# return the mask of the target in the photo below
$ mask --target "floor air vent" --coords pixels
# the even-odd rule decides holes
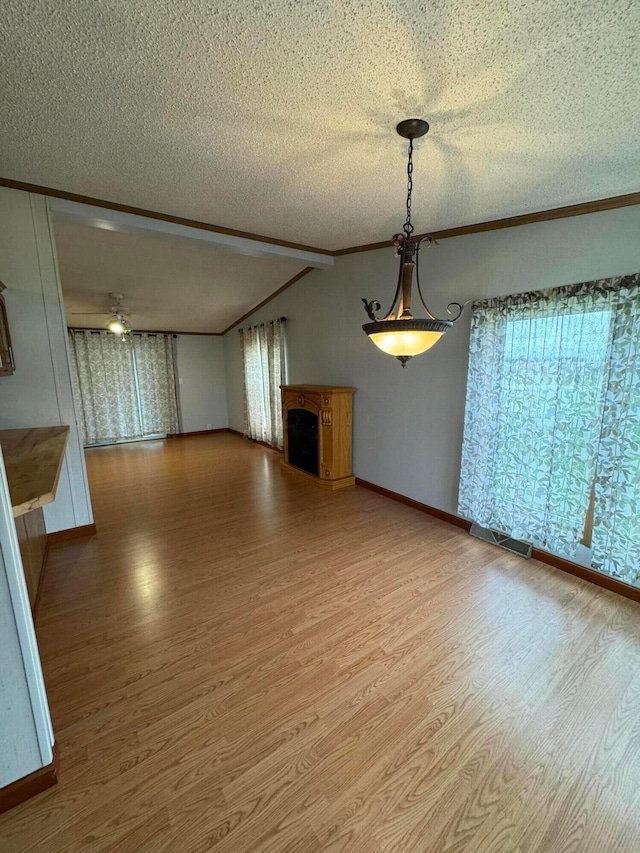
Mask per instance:
[[[493,544],[518,555],[526,558],[530,558],[532,553],[532,544],[515,539],[506,534],[496,530],[483,527],[474,522],[471,527],[470,532],[471,535],[484,541]]]

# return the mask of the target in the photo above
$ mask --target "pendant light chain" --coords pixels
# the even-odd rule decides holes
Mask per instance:
[[[408,155],[407,176],[408,179],[407,184],[406,218],[403,228],[403,231],[408,239],[414,230],[414,227],[411,222],[411,212],[412,196],[413,182],[412,178],[413,170],[413,138],[410,138],[409,143]]]
[[[423,137],[429,130],[429,123],[422,119],[410,118],[399,123],[396,128],[398,134],[408,141],[406,217],[401,233],[394,234],[391,241],[396,251],[396,256],[400,261],[395,293],[390,309],[384,317],[378,318],[377,313],[381,308],[379,301],[362,299],[366,313],[370,321],[361,328],[379,350],[397,358],[404,367],[411,358],[429,350],[453,325],[463,312],[463,306],[452,301],[447,307],[447,319],[440,319],[429,310],[420,285],[418,254],[422,243],[430,244],[434,241],[427,235],[413,239],[414,226],[411,221],[413,180],[413,160],[414,140]],[[426,318],[415,317],[411,312],[412,291],[414,274],[416,279],[418,293]]]

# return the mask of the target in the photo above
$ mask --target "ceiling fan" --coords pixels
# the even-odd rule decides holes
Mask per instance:
[[[111,317],[105,327],[113,333],[123,335],[130,333],[132,330],[130,322],[126,318],[130,316],[123,303],[124,295],[120,293],[109,293],[109,297],[113,302],[109,312],[71,312],[75,316],[107,316]]]

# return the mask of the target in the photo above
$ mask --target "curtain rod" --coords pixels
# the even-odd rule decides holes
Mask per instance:
[[[242,327],[238,329],[238,332],[242,332],[254,328],[264,327],[266,325],[272,325],[279,322],[281,323],[287,321],[287,318],[284,316],[282,316],[266,323],[262,323],[252,326]]]
[[[72,332],[78,332],[96,334],[102,334],[103,332],[110,335],[116,335],[119,333],[114,333],[106,329],[94,329],[71,327],[67,327],[67,331]],[[160,336],[176,338],[179,336],[175,333],[155,332],[132,331],[126,334],[133,335],[137,335],[139,336],[145,334],[149,336]]]

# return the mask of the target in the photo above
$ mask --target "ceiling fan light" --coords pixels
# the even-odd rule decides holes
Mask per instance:
[[[116,318],[115,318],[109,322],[107,326],[108,330],[116,334],[123,334],[125,331],[125,327],[122,321]]]

